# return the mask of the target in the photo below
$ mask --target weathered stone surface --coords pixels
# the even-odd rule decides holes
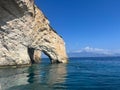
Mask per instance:
[[[67,57],[65,49],[65,45],[63,39],[54,31],[50,25],[48,20],[41,11],[41,10],[38,9],[36,5],[34,5],[34,0],[0,0],[0,66],[9,65],[22,65],[34,63],[38,63],[41,57],[41,52],[43,52],[47,55],[48,55],[52,63],[60,62],[62,63],[66,63],[67,61]]]

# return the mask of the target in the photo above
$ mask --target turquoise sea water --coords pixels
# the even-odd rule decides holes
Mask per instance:
[[[28,67],[14,69],[10,68],[4,69],[0,69],[0,90],[120,90],[120,58],[118,57],[105,57],[103,58],[70,58],[68,64],[50,64],[49,59],[43,59],[41,63],[42,64],[36,64],[32,66]]]

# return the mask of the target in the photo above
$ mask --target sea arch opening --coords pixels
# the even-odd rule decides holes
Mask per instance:
[[[49,63],[47,64],[51,63],[50,57],[45,53],[42,51],[41,50],[41,54],[40,63]]]
[[[55,53],[51,50],[47,49],[49,48],[41,49],[42,50],[32,48],[28,48],[28,54],[31,60],[31,63],[40,63],[41,61],[41,60],[45,59],[49,60],[48,59],[50,60],[46,62],[55,63],[56,63],[57,59],[57,57]]]

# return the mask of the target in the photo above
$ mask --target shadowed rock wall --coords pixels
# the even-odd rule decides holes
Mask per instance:
[[[44,52],[50,59],[52,64],[53,63],[58,63],[58,62],[62,63],[66,63],[67,61],[67,57],[65,48],[65,44],[63,40],[51,27],[48,20],[41,11],[41,10],[38,9],[36,5],[34,5],[34,0],[0,0],[0,66],[9,65],[24,65],[34,63],[39,63],[41,56],[41,52]]]

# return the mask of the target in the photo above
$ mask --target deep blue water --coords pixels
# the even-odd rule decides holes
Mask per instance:
[[[106,57],[102,58],[70,58],[68,64],[50,64],[49,59],[43,59],[41,63],[42,64],[36,64],[32,66],[28,67],[20,68],[14,68],[0,69],[0,90],[120,90],[120,58],[118,57]]]

